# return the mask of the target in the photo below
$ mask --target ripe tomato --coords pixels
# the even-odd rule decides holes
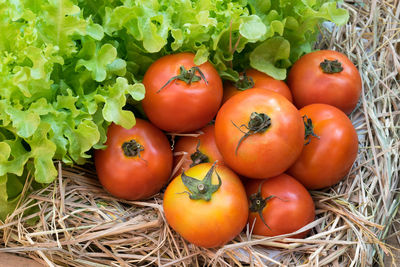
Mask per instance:
[[[129,130],[115,124],[110,125],[107,132],[107,148],[103,150],[95,150],[95,164],[99,180],[105,189],[111,194],[119,198],[131,200],[145,199],[157,193],[167,182],[171,174],[172,162],[172,152],[167,138],[161,131],[147,121],[137,119],[134,127]]]
[[[166,131],[179,133],[193,131],[205,126],[209,122],[213,119],[220,106],[223,94],[222,83],[218,73],[209,61],[199,66],[195,66],[194,61],[194,54],[190,53],[180,53],[162,57],[153,63],[146,72],[143,81],[146,89],[146,93],[145,97],[142,101],[143,108],[150,121],[159,128]]]
[[[291,92],[289,88],[284,81],[277,80],[264,73],[261,72],[254,69],[250,69],[243,73],[240,77],[238,82],[234,84],[231,82],[226,82],[224,85],[224,91],[222,103],[225,103],[228,99],[242,91],[252,88],[262,88],[273,91],[282,95],[288,99],[291,103],[293,101]]]
[[[351,61],[343,54],[339,52],[328,50],[321,50],[304,55],[299,60],[295,62],[290,71],[288,77],[288,84],[292,92],[295,105],[300,109],[307,105],[317,103],[323,103],[335,106],[347,114],[350,114],[355,108],[361,93],[362,87],[362,83],[360,75],[357,69]]]
[[[293,104],[289,102],[286,98],[277,93],[267,90],[258,88],[254,88],[243,91],[229,99],[221,108],[217,115],[215,126],[215,131],[216,143],[223,157],[226,164],[239,174],[251,178],[266,178],[275,176],[282,173],[291,166],[300,154],[304,144],[304,124],[299,112]]]
[[[349,118],[340,110],[332,106],[324,104],[313,104],[303,107],[300,111],[301,115],[305,116],[309,119],[308,123],[312,123],[312,127],[307,127],[306,132],[311,133],[313,131],[317,137],[309,135],[306,137],[308,144],[304,146],[302,153],[294,164],[290,168],[287,172],[302,183],[307,189],[319,189],[333,185],[340,181],[349,171],[356,158],[358,150],[358,136]]]
[[[282,174],[278,176],[264,180],[257,180],[253,179],[246,184],[246,191],[249,198],[250,206],[250,210],[248,222],[251,227],[254,224],[253,234],[267,236],[274,236],[291,233],[300,229],[315,219],[315,208],[313,200],[309,193],[302,184],[292,177],[286,174]],[[306,236],[309,231],[307,231],[290,237],[297,238],[302,238]]]
[[[163,207],[168,224],[186,240],[196,245],[208,248],[221,246],[230,241],[241,232],[247,222],[248,212],[248,204],[245,190],[243,185],[237,175],[225,166],[208,163],[204,163],[195,166],[173,179],[165,191]]]
[[[186,170],[196,165],[201,163],[212,162],[218,161],[218,164],[223,164],[223,160],[222,156],[218,150],[215,141],[215,125],[208,125],[200,130],[201,134],[197,137],[186,136],[182,137],[176,142],[174,150],[175,155],[174,156],[174,166],[173,170],[176,171],[177,175]]]

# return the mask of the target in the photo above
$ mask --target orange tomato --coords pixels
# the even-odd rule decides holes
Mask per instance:
[[[105,189],[115,197],[131,200],[145,199],[159,192],[162,187],[166,184],[170,176],[172,167],[172,152],[167,138],[164,133],[148,122],[137,118],[134,128],[126,129],[116,124],[112,124],[108,127],[107,136],[106,149],[102,150],[96,150],[94,159],[97,173],[99,180]]]
[[[179,53],[162,57],[155,61],[146,72],[143,80],[146,90],[145,98],[141,101],[145,113],[151,122],[159,128],[165,131],[178,133],[194,131],[203,127],[213,119],[220,107],[223,93],[222,81],[218,73],[211,63],[207,62],[199,66],[194,65],[194,59],[195,55],[191,53]]]
[[[254,88],[243,91],[229,99],[221,108],[217,115],[215,125],[215,134],[217,146],[224,159],[224,163],[241,175],[251,178],[256,178],[260,179],[272,177],[280,174],[287,170],[295,161],[300,154],[304,144],[304,124],[299,112],[294,105],[284,97],[277,93],[267,90],[258,88]]]
[[[245,73],[241,74],[239,81],[235,84],[229,81],[224,83],[224,91],[222,103],[225,103],[228,99],[242,91],[252,88],[261,88],[276,92],[284,96],[291,102],[293,101],[291,92],[289,88],[284,81],[278,80],[275,79],[266,74],[254,69],[248,69]]]
[[[300,111],[301,115],[310,118],[308,130],[309,133],[313,132],[317,137],[310,135],[306,137],[309,143],[305,145],[301,154],[297,160],[290,168],[287,172],[302,183],[307,189],[319,189],[334,185],[342,179],[349,171],[357,156],[358,148],[358,136],[349,118],[340,110],[332,106],[324,104],[313,104],[303,107]]]
[[[209,163],[202,163],[191,168],[186,172],[174,178],[165,191],[163,205],[166,219],[169,225],[184,238],[188,241],[196,245],[208,248],[222,246],[237,236],[242,230],[247,223],[248,211],[248,206],[246,194],[244,187],[237,175],[228,168],[224,166],[216,165]]]
[[[191,167],[201,163],[212,162],[218,161],[219,165],[223,164],[223,159],[216,145],[215,140],[215,125],[208,125],[200,130],[200,134],[198,137],[186,136],[180,137],[176,143],[174,147],[174,153],[178,155],[174,156],[174,169],[179,168],[176,173],[176,175],[180,174],[183,171],[185,171]]]
[[[249,180],[246,186],[246,191],[249,198],[250,206],[250,210],[248,222],[251,226],[254,224],[253,234],[267,236],[275,236],[295,232],[314,220],[315,216],[315,208],[313,200],[311,196],[304,186],[291,176],[284,174],[264,180]],[[306,236],[309,230],[290,237],[297,238],[302,238]]]
[[[339,52],[330,50],[321,50],[304,55],[297,61],[293,65],[289,73],[287,82],[292,92],[295,105],[300,109],[305,106],[316,103],[322,103],[332,105],[340,109],[347,114],[350,114],[356,106],[362,90],[362,83],[360,74],[352,62],[343,54]]]

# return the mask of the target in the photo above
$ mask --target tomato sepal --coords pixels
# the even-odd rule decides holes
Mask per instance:
[[[238,149],[241,143],[248,137],[254,134],[258,133],[262,133],[266,131],[271,125],[271,119],[268,115],[264,113],[252,112],[247,126],[243,124],[241,126],[237,126],[233,121],[231,121],[234,126],[240,131],[244,134],[240,139],[236,148],[235,153],[237,156]],[[241,128],[241,127],[245,127],[248,131],[244,132]]]
[[[301,118],[303,118],[305,130],[305,145],[308,145],[311,141],[311,137],[316,137],[314,138],[320,139],[320,137],[319,136],[315,134],[314,130],[314,126],[311,118],[308,118],[307,115],[305,115]]]
[[[140,143],[133,139],[128,141],[127,141],[122,144],[122,148],[123,152],[126,157],[134,157],[139,156],[137,157],[141,158],[141,152],[144,151],[144,146],[140,144]]]
[[[200,140],[199,140],[196,147],[196,151],[192,154],[191,153],[190,157],[192,161],[192,162],[190,165],[190,167],[192,167],[199,164],[204,163],[209,163],[210,161],[208,156],[203,153],[199,150],[200,144]]]
[[[237,82],[234,85],[238,90],[243,91],[254,87],[255,85],[255,83],[252,77],[247,75],[246,72],[243,72],[243,74],[239,76],[239,78]]]
[[[197,82],[203,79],[207,85],[208,83],[208,82],[200,68],[196,66],[193,67],[188,70],[182,65],[181,67],[180,65],[180,74],[176,76],[174,76],[165,83],[157,92],[158,93],[169,84],[173,81],[176,80],[180,80],[186,82],[187,84],[191,84],[193,82]],[[200,76],[196,75],[196,71],[197,72],[201,75]]]
[[[266,207],[269,200],[276,197],[282,201],[286,201],[274,195],[271,195],[265,198],[262,197],[261,190],[264,181],[260,183],[260,184],[257,192],[249,196],[250,205],[249,208],[250,212],[257,212],[262,221],[266,227],[270,230],[272,230],[266,222],[263,215],[263,211],[265,207]]]
[[[213,185],[211,179],[213,173],[215,169],[216,163],[214,163],[203,179],[199,180],[188,176],[183,172],[181,176],[183,184],[187,187],[189,191],[185,191],[182,193],[188,193],[191,200],[200,200],[202,199],[206,201],[210,201],[213,193],[214,193],[219,189],[222,184],[221,176],[215,171],[219,182],[217,185]]]
[[[323,72],[329,74],[339,73],[343,71],[342,63],[336,59],[335,60],[331,60],[325,59],[324,61],[320,63],[320,66]]]

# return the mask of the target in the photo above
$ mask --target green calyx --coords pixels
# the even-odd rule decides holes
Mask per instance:
[[[169,79],[166,84],[165,84],[156,92],[158,93],[169,84],[175,80],[180,80],[185,82],[188,84],[192,84],[190,83],[201,81],[199,80],[203,79],[207,85],[208,83],[203,73],[200,69],[199,67],[195,66],[191,68],[187,71],[184,66],[180,66],[180,74]],[[196,74],[197,71],[200,75],[201,76],[197,75]]]
[[[125,156],[130,157],[134,157],[139,156],[140,159],[141,155],[140,152],[144,151],[144,147],[139,143],[133,139],[131,140],[122,144],[122,148],[124,152]]]
[[[263,183],[264,182],[261,182],[258,189],[257,193],[252,194],[249,198],[250,202],[250,206],[249,208],[250,212],[257,212],[266,227],[271,230],[271,229],[266,222],[262,212],[263,212],[264,208],[266,207],[269,200],[276,197],[277,198],[283,201],[286,201],[282,199],[281,199],[276,196],[272,195],[265,198],[262,197],[261,190]]]
[[[185,191],[184,193],[188,193],[190,199],[194,200],[198,200],[202,199],[206,201],[210,201],[213,193],[214,193],[219,189],[222,184],[221,178],[215,170],[219,182],[216,186],[212,184],[212,175],[215,169],[216,163],[214,163],[203,179],[199,180],[188,176],[183,172],[181,176],[183,184],[188,188],[189,192]]]
[[[244,134],[239,141],[235,151],[235,154],[237,154],[240,144],[248,137],[254,134],[261,133],[265,132],[271,125],[271,119],[268,115],[264,113],[252,112],[247,126],[243,124],[240,127],[236,125],[236,124],[232,122],[232,124]],[[241,128],[241,127],[245,127],[248,131],[244,132]]]
[[[341,62],[340,62],[337,60],[331,60],[325,59],[324,61],[320,63],[320,66],[323,72],[329,74],[340,73],[343,69]]]
[[[254,87],[255,84],[253,79],[249,75],[248,77],[245,71],[243,74],[244,75],[240,75],[238,80],[234,85],[237,89],[243,91]]]
[[[305,145],[308,145],[311,141],[311,137],[316,137],[314,138],[320,139],[320,137],[319,136],[315,134],[314,130],[314,126],[310,117],[309,119],[305,114],[303,117],[303,120],[305,128]]]
[[[200,144],[200,140],[199,140],[197,145],[196,150],[190,157],[191,157],[192,163],[191,162],[190,167],[192,167],[199,164],[203,163],[207,163],[210,162],[210,161],[207,155],[206,155],[199,150]]]

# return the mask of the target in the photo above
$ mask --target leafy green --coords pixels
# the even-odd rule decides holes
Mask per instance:
[[[324,20],[330,20],[340,25],[345,23],[348,19],[348,12],[343,9],[337,8],[337,1],[327,0],[282,0],[278,1],[262,0],[242,0],[234,1],[212,0],[184,0],[180,1],[160,0],[123,0],[122,3],[114,2],[98,12],[98,23],[102,24],[106,33],[113,37],[117,36],[131,44],[125,46],[134,47],[135,53],[127,54],[128,67],[130,61],[140,62],[139,54],[143,56],[145,66],[148,66],[148,58],[151,62],[159,57],[167,54],[184,51],[190,51],[196,53],[195,61],[198,65],[209,59],[224,78],[236,80],[238,76],[236,72],[251,66],[272,76],[277,79],[286,79],[286,69],[303,54],[310,52],[318,34],[317,25]],[[141,78],[145,72],[139,68],[132,69],[128,69],[134,77]],[[285,46],[280,48],[279,55],[275,55],[277,46],[275,40],[280,40]],[[266,50],[262,60],[257,59],[262,53],[262,48]],[[273,48],[267,45],[273,43]],[[257,48],[257,52],[252,51]]]
[[[155,60],[164,55],[186,51],[195,53],[195,64],[201,64],[209,60],[216,68],[223,79],[238,80],[238,72],[250,66],[279,79],[285,79],[287,68],[303,54],[311,50],[318,34],[317,25],[326,19],[343,25],[348,19],[348,12],[337,7],[337,0],[234,0],[69,0],[2,0],[0,4],[0,220],[13,209],[18,201],[27,173],[33,174],[37,183],[48,183],[53,181],[57,174],[53,161],[58,159],[66,164],[82,164],[89,158],[91,148],[104,148],[107,127],[113,122],[128,128],[135,124],[135,116],[126,106],[127,102],[140,112],[137,102],[144,98],[145,88],[140,82],[146,70]]]
[[[52,160],[61,160],[68,164],[76,163],[81,164],[91,156],[87,153],[94,147],[102,147],[105,141],[107,125],[114,122],[128,128],[133,126],[135,122],[133,113],[123,109],[128,95],[138,101],[144,98],[144,86],[125,79],[127,62],[118,55],[118,41],[106,38],[103,26],[94,22],[92,16],[84,16],[76,1],[68,0],[34,1],[2,1],[0,5],[0,180],[0,218],[3,219],[16,205],[26,177],[25,171],[29,169],[38,183],[48,183],[53,181],[58,173]]]

